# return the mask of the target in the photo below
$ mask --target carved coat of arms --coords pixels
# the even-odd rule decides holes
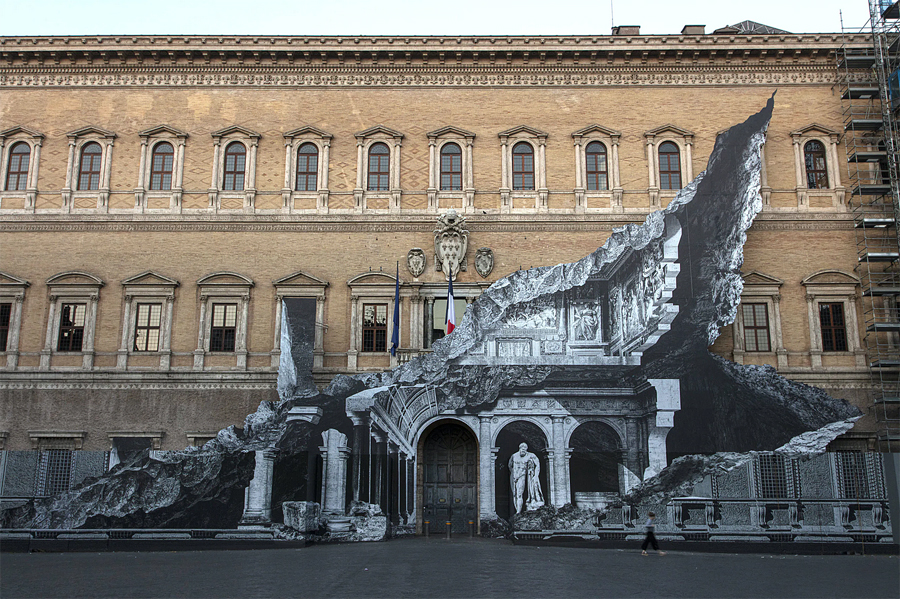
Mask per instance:
[[[426,264],[426,256],[424,251],[420,248],[412,248],[407,255],[407,267],[410,273],[414,277],[419,277],[424,272]]]
[[[461,217],[455,210],[451,209],[438,218],[438,225],[434,230],[435,262],[436,270],[444,273],[446,280],[456,280],[457,273],[461,270],[466,271],[466,255],[469,232],[463,228],[465,224],[465,218]]]
[[[478,249],[476,252],[475,261],[475,268],[479,275],[485,278],[491,273],[494,265],[494,257],[491,249],[483,247]]]

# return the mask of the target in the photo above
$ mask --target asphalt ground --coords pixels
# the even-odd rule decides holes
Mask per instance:
[[[243,597],[504,597],[527,598],[558,597],[689,597],[732,598],[737,597],[900,598],[900,558],[895,555],[795,555],[671,552],[664,556],[642,556],[636,543],[634,549],[592,549],[514,545],[506,540],[416,538],[388,542],[318,545],[300,549],[206,551],[67,553],[0,553],[0,598],[9,599],[24,597],[102,597],[131,598],[162,597],[218,598]]]

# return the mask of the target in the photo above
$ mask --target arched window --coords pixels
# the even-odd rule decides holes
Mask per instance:
[[[664,142],[659,147],[659,166],[660,188],[664,190],[677,190],[681,189],[681,177],[680,154],[678,146],[671,142]]]
[[[171,190],[172,186],[172,176],[174,161],[174,150],[171,144],[165,142],[156,144],[153,150],[151,159],[150,190]]]
[[[587,190],[604,190],[608,189],[608,178],[607,153],[605,145],[599,142],[592,142],[587,145],[585,152],[586,162]]]
[[[448,143],[441,147],[441,190],[446,190],[457,191],[462,190],[462,167],[461,163],[462,153],[460,147],[454,143]]]
[[[531,145],[525,142],[519,142],[513,149],[513,190],[534,190],[535,186],[534,181],[534,151]]]
[[[11,147],[8,163],[6,186],[6,191],[22,191],[26,190],[31,148],[26,142],[19,142]]]
[[[823,189],[828,188],[828,176],[827,172],[825,148],[821,142],[813,140],[806,143],[804,147],[807,182],[808,189]]]
[[[233,142],[226,148],[225,157],[224,182],[223,191],[242,191],[244,188],[244,184],[246,165],[246,150],[243,144],[239,142]]]
[[[387,145],[380,143],[376,143],[371,146],[369,150],[368,171],[368,191],[390,191],[389,179],[390,171],[390,151]]]
[[[298,191],[317,191],[318,156],[318,149],[314,143],[303,143],[298,150],[296,180],[295,189]]]
[[[101,146],[97,143],[92,142],[85,145],[82,150],[79,172],[78,185],[78,190],[82,191],[91,190],[98,190],[99,186],[102,156],[102,151]]]

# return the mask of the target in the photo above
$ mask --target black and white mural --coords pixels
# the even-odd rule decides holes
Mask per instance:
[[[27,528],[168,527],[202,526],[253,530],[319,539],[372,540],[402,534],[478,533],[486,536],[535,531],[586,534],[641,534],[640,523],[649,510],[659,514],[658,532],[685,539],[760,540],[891,538],[879,456],[824,454],[827,443],[851,428],[861,412],[844,401],[777,375],[773,368],[737,365],[713,355],[706,349],[736,316],[742,287],[742,246],[755,216],[760,210],[760,153],[774,102],[761,111],[719,136],[706,169],[664,209],[650,214],[644,223],[617,228],[603,246],[577,262],[516,272],[492,285],[468,309],[453,334],[434,343],[433,351],[386,373],[339,376],[321,393],[309,377],[310,336],[304,329],[311,306],[284,306],[282,368],[279,379],[280,402],[263,404],[240,428],[225,429],[202,448],[140,455],[58,497],[35,501],[4,513],[2,526]]]

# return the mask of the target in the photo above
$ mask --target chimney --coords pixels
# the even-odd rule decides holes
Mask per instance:
[[[625,26],[617,26],[612,28],[612,36],[621,36],[640,35],[640,25],[627,25]]]
[[[683,35],[705,35],[705,25],[685,25],[680,33]]]

